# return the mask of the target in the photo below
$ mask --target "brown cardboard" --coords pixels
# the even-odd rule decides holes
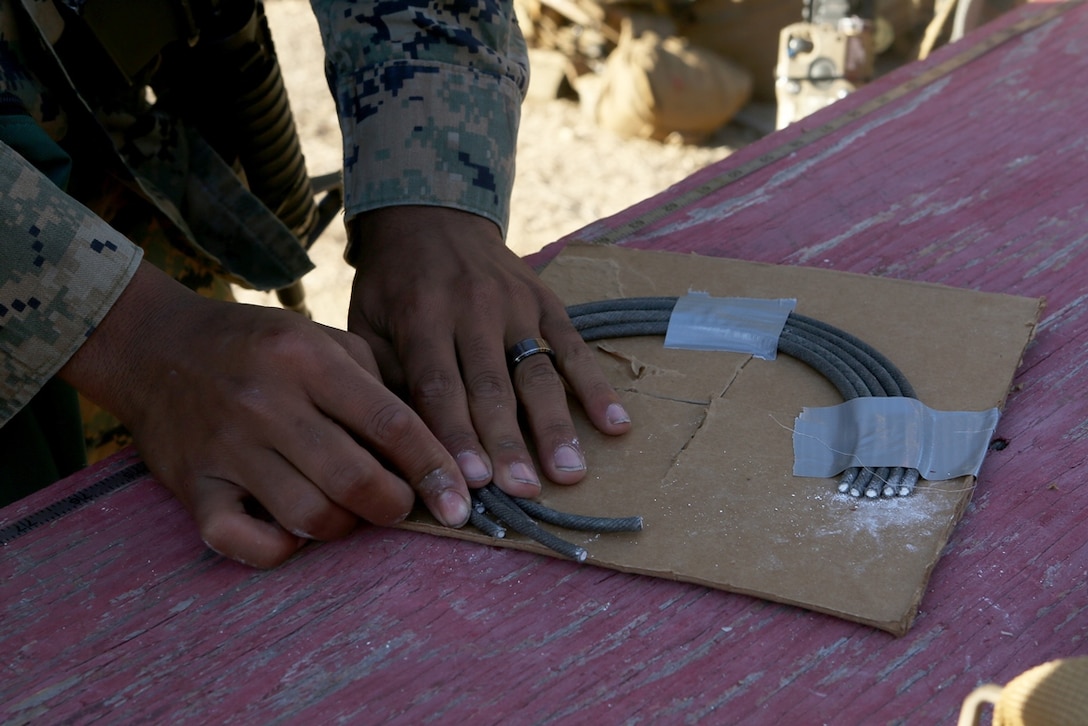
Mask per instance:
[[[611,516],[642,514],[646,529],[636,534],[589,535],[556,531],[589,550],[589,563],[614,569],[685,581],[797,605],[901,634],[910,628],[934,564],[972,494],[974,478],[922,483],[910,498],[868,500],[837,493],[834,480],[794,477],[791,426],[803,407],[834,405],[842,399],[818,373],[784,355],[771,362],[739,354],[664,349],[662,338],[644,337],[595,342],[603,366],[631,412],[634,428],[626,437],[602,437],[581,417],[577,421],[591,474],[571,488],[547,484],[540,500],[561,510]],[[680,295],[694,289],[718,296],[798,298],[797,311],[854,333],[883,352],[902,369],[925,404],[940,410],[979,410],[1002,406],[1024,349],[1031,337],[1043,301],[841,272],[600,246],[567,247],[541,274],[568,304],[602,299],[650,295]],[[545,549],[513,533],[496,541],[470,529],[446,530],[421,511],[404,525],[412,529],[545,553]]]

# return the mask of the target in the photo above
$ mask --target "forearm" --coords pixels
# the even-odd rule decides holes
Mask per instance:
[[[374,16],[374,3],[352,3],[341,0],[311,0],[324,34],[329,80],[335,94],[344,137],[346,217],[371,209],[406,204],[450,207],[488,217],[504,231],[508,220],[520,104],[528,81],[527,55],[511,4],[494,0],[478,0],[467,6],[436,2],[426,6],[405,6],[402,11]]]
[[[167,376],[188,372],[179,370],[187,360],[179,351],[171,350],[172,341],[188,339],[182,327],[189,325],[194,318],[194,306],[202,306],[205,301],[147,262],[142,262],[135,274],[98,325],[60,370],[58,375],[87,397],[110,411],[129,426],[136,426],[144,414],[149,390],[170,384]]]

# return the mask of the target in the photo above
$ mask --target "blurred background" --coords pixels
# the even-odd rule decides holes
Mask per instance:
[[[522,113],[508,246],[524,256],[588,224],[638,203],[749,143],[828,104],[903,63],[918,59],[1018,4],[1020,0],[635,0],[515,0],[515,8],[529,45],[532,82]],[[266,0],[265,7],[310,173],[315,176],[341,169],[341,141],[334,106],[325,82],[321,40],[307,0]],[[341,221],[334,221],[310,250],[318,268],[304,279],[307,304],[316,320],[343,329],[353,271],[340,259],[346,240]],[[240,301],[277,305],[273,295],[237,289]]]

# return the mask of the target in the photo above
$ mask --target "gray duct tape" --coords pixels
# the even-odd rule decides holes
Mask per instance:
[[[669,320],[664,343],[664,347],[698,350],[712,350],[748,353],[761,359],[772,360],[776,357],[778,342],[788,316],[796,306],[796,299],[717,298],[703,293],[690,293],[678,298]]]
[[[900,397],[860,397],[836,406],[820,408],[805,408],[796,420],[793,439],[795,461],[793,475],[809,477],[831,477],[853,466],[916,468],[926,480],[942,480],[970,474],[977,476],[999,418],[997,408],[977,412],[939,411],[929,408],[916,399]]]

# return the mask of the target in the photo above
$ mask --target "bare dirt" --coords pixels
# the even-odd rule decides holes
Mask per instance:
[[[693,146],[623,139],[595,126],[574,100],[530,100],[523,105],[517,156],[517,170],[507,244],[523,256],[594,221],[620,211],[664,189],[729,154],[733,149],[758,137],[756,131],[732,124],[704,145]],[[334,105],[325,81],[321,39],[307,0],[268,0],[265,5],[310,172],[317,175],[338,170],[341,165],[341,138]],[[304,279],[308,303],[316,320],[343,329],[353,270],[340,259],[346,240],[341,221],[335,221],[310,251],[317,268]],[[275,305],[274,295],[241,290],[236,292],[241,301]]]

